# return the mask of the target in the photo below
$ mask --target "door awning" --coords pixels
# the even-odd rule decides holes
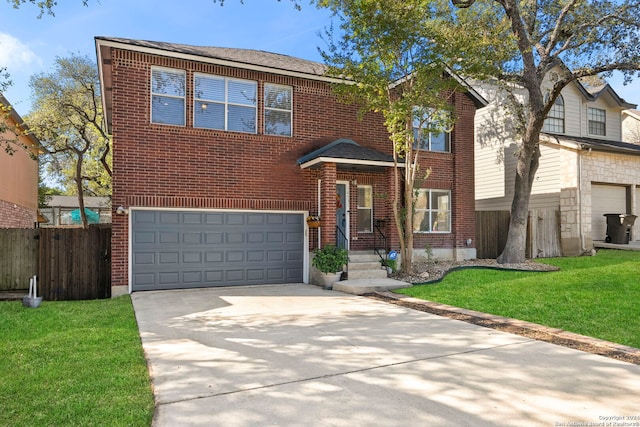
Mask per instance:
[[[324,163],[335,163],[338,170],[374,171],[394,166],[393,156],[370,148],[362,147],[352,139],[339,139],[304,156],[297,160],[297,164],[303,169],[317,169]],[[404,167],[403,161],[399,159],[398,166]]]

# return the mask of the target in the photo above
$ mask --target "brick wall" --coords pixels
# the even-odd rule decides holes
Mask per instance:
[[[337,103],[328,84],[299,78],[263,73],[115,49],[112,53],[113,81],[113,206],[132,206],[219,209],[262,209],[318,212],[318,181],[321,172],[314,170],[301,170],[296,163],[298,158],[339,138],[350,138],[363,146],[390,153],[391,146],[380,116],[370,112],[358,121],[357,107]],[[193,75],[198,72],[258,81],[258,134],[237,133],[193,128]],[[443,188],[451,189],[454,194],[453,207],[463,209],[462,213],[454,215],[454,233],[435,237],[431,244],[450,247],[473,235],[473,105],[465,95],[455,96],[461,103],[458,113],[465,124],[456,126],[453,137],[454,154],[429,153],[424,160],[434,169],[433,182]],[[151,65],[186,70],[186,127],[150,124],[150,85]],[[263,99],[264,82],[293,86],[293,138],[262,135]],[[338,170],[336,179],[374,185],[374,194],[387,196],[374,198],[374,217],[392,219],[389,202],[392,192],[391,181],[384,173],[347,172]],[[113,214],[112,282],[115,286],[128,284],[127,217]],[[356,217],[357,187],[350,184],[351,234],[355,235],[357,228]],[[372,236],[358,236],[356,248],[372,245]],[[388,220],[387,232],[394,232],[395,228]]]
[[[32,210],[16,205],[13,203],[0,200],[0,228],[33,228],[37,220],[37,213]]]

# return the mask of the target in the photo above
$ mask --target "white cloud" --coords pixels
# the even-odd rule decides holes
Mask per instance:
[[[11,70],[28,69],[35,65],[37,67],[42,65],[42,61],[31,49],[31,48],[16,38],[6,33],[0,33],[0,67],[8,67],[11,72]]]

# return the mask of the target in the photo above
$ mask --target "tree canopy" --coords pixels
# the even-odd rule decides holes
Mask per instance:
[[[52,72],[32,76],[30,82],[33,95],[35,108],[25,119],[31,131],[40,141],[45,151],[44,158],[49,161],[49,172],[59,177],[67,192],[77,194],[80,202],[81,212],[84,212],[82,199],[85,192],[95,195],[109,195],[111,191],[111,162],[110,139],[103,129],[103,121],[97,68],[92,60],[85,56],[73,55],[67,58],[57,58]]]
[[[479,0],[469,8],[457,9],[446,0],[406,0],[401,2],[376,0],[316,0],[317,6],[331,8],[341,19],[342,43],[333,45],[325,59],[333,67],[332,71],[351,77],[359,83],[353,86],[362,98],[369,100],[377,94],[367,90],[373,86],[370,81],[380,76],[380,66],[388,64],[390,58],[397,58],[400,52],[409,52],[407,58],[416,58],[413,68],[395,68],[398,74],[386,73],[387,79],[399,78],[403,72],[412,77],[417,76],[413,71],[440,63],[461,76],[478,81],[492,80],[509,93],[519,89],[525,92],[525,97],[507,96],[520,143],[517,158],[516,176],[509,232],[506,246],[498,261],[505,263],[523,262],[525,258],[526,228],[531,189],[540,160],[539,139],[544,120],[563,88],[577,80],[592,76],[608,77],[613,70],[622,71],[627,81],[640,75],[640,0]],[[390,39],[394,43],[389,55],[374,53],[381,46],[391,46]],[[426,49],[411,50],[417,39]],[[378,105],[370,104],[371,109],[382,111]],[[436,89],[427,85],[422,85],[422,90]],[[377,95],[383,94],[379,87]]]

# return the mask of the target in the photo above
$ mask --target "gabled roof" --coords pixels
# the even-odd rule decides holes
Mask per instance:
[[[610,85],[606,83],[602,85],[596,86],[589,86],[585,85],[579,81],[575,81],[575,84],[585,97],[588,101],[594,101],[598,99],[605,94],[610,95],[613,100],[622,108],[629,109],[636,108],[637,104],[628,103],[624,99],[620,97],[617,93]]]
[[[355,169],[359,170],[368,169],[378,169],[382,167],[394,167],[393,156],[368,148],[361,146],[351,139],[338,139],[298,159],[297,164],[303,169],[310,168],[312,169],[317,168],[323,163],[329,162],[337,164],[338,169]],[[403,162],[399,162],[397,166],[403,166]]]
[[[548,134],[542,134],[549,137],[554,138],[559,141],[564,141],[573,143],[578,145],[580,149],[621,154],[637,155],[640,156],[640,145],[618,141],[613,141],[582,137],[576,137],[564,135]]]

